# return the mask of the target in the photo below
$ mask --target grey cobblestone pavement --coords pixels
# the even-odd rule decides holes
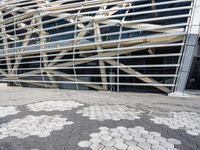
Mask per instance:
[[[85,91],[72,91],[52,90],[38,89],[16,88],[0,88],[0,150],[200,150],[200,98],[196,96],[188,98],[182,98],[168,97],[164,95],[152,94],[126,93],[91,92]]]

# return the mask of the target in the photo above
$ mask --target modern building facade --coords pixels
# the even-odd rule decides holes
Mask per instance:
[[[0,0],[0,82],[5,82],[15,86],[44,87],[49,88],[74,89],[86,89],[120,91],[141,91],[170,93],[177,92],[183,93],[186,88],[199,88],[198,81],[200,85],[200,67],[198,45],[199,40],[200,10],[200,0]]]

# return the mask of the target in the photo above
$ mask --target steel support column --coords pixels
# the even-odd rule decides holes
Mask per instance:
[[[189,75],[191,69],[194,56],[198,42],[200,30],[200,16],[199,18],[200,10],[200,2],[199,0],[195,0],[193,6],[192,14],[188,29],[188,35],[186,39],[186,43],[184,49],[183,55],[180,68],[179,73],[177,80],[177,83],[175,88],[174,93],[170,93],[169,95],[182,96],[187,96],[187,94],[185,94],[185,90]]]

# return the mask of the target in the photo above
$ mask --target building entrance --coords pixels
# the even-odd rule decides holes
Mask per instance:
[[[195,55],[192,66],[189,78],[188,77],[188,81],[186,89],[187,91],[194,92],[198,94],[200,94],[200,39],[199,42],[197,50],[195,54]]]
[[[193,63],[192,69],[188,80],[187,87],[188,90],[200,90],[200,57],[195,57]]]

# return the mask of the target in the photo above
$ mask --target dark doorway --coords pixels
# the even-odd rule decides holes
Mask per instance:
[[[199,41],[196,53],[195,54],[191,70],[190,75],[188,79],[188,82],[186,88],[187,90],[195,92],[196,90],[200,95],[200,39],[199,37]]]
[[[200,90],[200,57],[194,57],[194,59],[191,72],[189,77],[186,89],[193,90]]]

